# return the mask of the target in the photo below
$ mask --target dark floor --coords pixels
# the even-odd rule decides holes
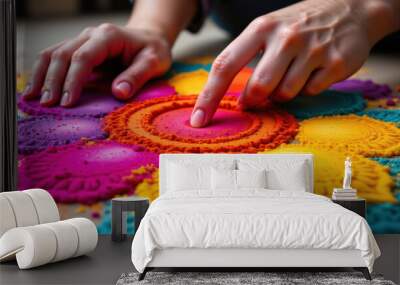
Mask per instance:
[[[132,237],[122,242],[111,242],[111,236],[100,236],[98,245],[95,251],[88,255],[32,269],[26,270],[19,270],[16,261],[0,264],[0,285],[15,285],[26,284],[33,285],[56,284],[115,284],[122,273],[131,272],[135,270],[131,262],[130,256]],[[400,262],[400,236],[396,235],[379,235],[375,237],[383,255],[376,262],[374,269],[374,273],[382,274],[386,279],[391,280],[397,283],[400,281],[400,273],[398,269]],[[313,272],[320,271],[348,271],[353,269],[346,268],[269,268],[261,271],[309,271]],[[179,271],[193,271],[193,267],[189,269],[180,268]],[[162,271],[169,271],[172,269],[159,269]],[[196,269],[195,271],[203,271],[208,269]],[[220,269],[224,271],[229,271],[229,269]],[[260,269],[254,269],[256,272]]]
[[[126,272],[130,272],[134,270],[130,257],[131,242],[132,238],[120,243],[112,242],[110,236],[100,236],[98,245],[95,251],[91,253],[87,256],[83,256],[68,260],[42,266],[37,268],[26,270],[18,270],[16,262],[11,262],[0,264],[0,285],[35,284],[41,285],[48,284],[115,284],[122,273]]]

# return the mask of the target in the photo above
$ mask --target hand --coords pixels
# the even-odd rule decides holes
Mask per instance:
[[[170,45],[161,33],[157,31],[125,28],[110,24],[103,24],[95,28],[87,28],[77,37],[63,42],[42,51],[34,67],[32,79],[24,94],[24,98],[29,99],[41,96],[40,104],[47,106],[58,104],[67,107],[73,106],[78,100],[83,86],[93,69],[109,59],[120,58],[126,69],[113,80],[112,91],[115,97],[124,100],[131,98],[149,79],[162,74],[170,68],[171,60]]]
[[[372,1],[335,0],[307,0],[255,19],[233,42],[228,45],[214,61],[206,86],[198,98],[191,117],[191,126],[196,127],[202,127],[210,122],[222,98],[236,74],[259,53],[263,54],[239,99],[239,105],[246,109],[265,105],[268,100],[283,102],[293,98],[302,91],[309,95],[314,95],[329,87],[333,83],[346,78],[358,70],[366,59],[373,44],[381,37],[388,33],[389,28],[379,34],[378,30],[390,25],[382,16],[387,14],[388,7],[376,4],[382,1],[373,1],[374,5],[366,6]],[[369,25],[377,25],[371,18],[380,18],[381,23],[371,29]]]

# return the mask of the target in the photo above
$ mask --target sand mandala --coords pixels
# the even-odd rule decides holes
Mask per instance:
[[[118,194],[123,194],[132,191],[131,184],[125,181],[123,177],[130,175],[132,170],[148,164],[158,165],[158,155],[145,151],[140,147],[125,145],[109,141],[92,143],[83,143],[73,144],[66,146],[49,148],[42,152],[24,157],[21,161],[19,168],[19,189],[36,188],[43,188],[48,190],[57,202],[68,203],[77,203],[90,204],[102,200],[110,199]]]
[[[319,116],[323,116],[347,114],[360,111],[364,109],[366,104],[361,95],[357,93],[347,93],[331,90],[327,90],[316,96],[298,96],[293,100],[282,105],[284,109],[293,114],[298,118],[303,119]]]
[[[168,80],[168,83],[175,88],[176,92],[181,95],[190,95],[199,94],[203,89],[206,83],[208,76],[208,72],[202,69],[190,72],[180,73],[174,76]]]
[[[397,187],[400,192],[400,157],[396,157],[392,158],[374,158],[372,159],[390,168],[390,173],[394,179],[396,184],[396,189]],[[400,198],[399,201],[400,203]]]
[[[24,154],[31,153],[45,148],[51,146],[65,145],[82,139],[102,139],[106,137],[106,133],[101,128],[101,123],[99,119],[87,117],[67,117],[61,118],[49,116],[42,116],[26,119],[18,122],[18,149],[19,153]]]
[[[398,234],[400,226],[400,204],[382,203],[384,204],[368,205],[367,210],[367,220],[372,230],[376,234]]]
[[[201,69],[206,71],[210,71],[211,67],[211,63],[194,63],[178,62],[174,62],[171,67],[169,71],[162,77],[169,78],[177,74],[187,72],[191,72],[196,71]]]
[[[50,107],[44,107],[40,105],[39,100],[31,100],[27,101],[18,96],[18,107],[24,112],[31,115],[46,115],[63,116],[61,117],[70,116],[81,116],[98,117],[102,117],[108,113],[123,105],[123,102],[117,100],[111,93],[107,93],[96,91],[85,91],[82,95],[76,106],[73,108],[66,108],[58,106]]]
[[[266,153],[312,153],[314,156],[314,168],[315,182],[314,189],[315,193],[331,197],[333,188],[341,187],[343,179],[343,162],[347,156],[343,153],[335,150],[330,150],[309,146],[292,144],[290,145],[283,145],[278,148]],[[351,155],[353,169],[352,186],[358,190],[358,195],[364,198],[369,202],[397,202],[390,189],[395,185],[391,177],[390,177],[388,168],[376,162],[358,155]]]
[[[159,195],[159,170],[155,167],[150,165],[145,168],[146,173],[151,173],[148,175],[138,183],[135,189],[135,195],[148,198],[151,201],[155,200]],[[124,178],[127,181],[138,181],[143,177],[141,173],[140,169],[138,170],[133,170],[129,176]]]
[[[305,120],[301,123],[299,133],[296,138],[300,142],[304,144],[319,146],[330,149],[336,149],[346,153],[354,153],[363,155],[368,157],[377,156],[383,156],[388,157],[400,154],[400,129],[395,126],[395,124],[379,121],[366,116],[347,115],[343,116],[319,117]]]
[[[287,113],[273,108],[263,113],[247,113],[237,110],[235,97],[227,96],[222,100],[219,108],[210,126],[203,128],[191,128],[189,119],[197,96],[173,96],[136,103],[128,104],[105,117],[104,124],[105,131],[109,133],[111,139],[127,144],[138,144],[157,153],[170,152],[255,152],[276,147],[282,143],[290,141],[297,134],[298,125],[294,117]]]
[[[400,110],[390,110],[379,108],[375,108],[377,109],[369,109],[358,113],[361,115],[366,115],[375,119],[381,120],[382,121],[391,122],[395,123],[399,125],[400,123]]]
[[[349,79],[344,81],[339,82],[332,85],[331,88],[339,91],[350,92],[359,92],[363,95],[365,99],[374,100],[385,98],[389,97],[392,92],[391,88],[387,85],[383,84],[377,84],[370,80]]]
[[[164,81],[156,81],[145,85],[138,93],[133,96],[132,100],[133,102],[140,101],[168,96],[176,94],[175,89],[166,82]]]
[[[200,69],[195,71],[189,72],[180,73],[174,76],[169,80],[169,84],[173,86],[178,94],[183,95],[189,95],[200,94],[204,87],[207,81],[208,76],[208,72],[202,69]],[[226,93],[229,94],[233,93],[237,95],[243,91],[253,71],[251,68],[245,67],[236,75]]]
[[[232,82],[229,88],[228,89],[227,93],[241,93],[244,89],[253,71],[254,70],[248,67],[244,67],[235,77]]]

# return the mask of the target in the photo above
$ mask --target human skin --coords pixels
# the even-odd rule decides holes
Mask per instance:
[[[333,83],[346,78],[358,70],[367,58],[371,48],[378,41],[386,35],[400,28],[400,0],[306,0],[257,18],[233,41],[221,52],[214,62],[205,87],[198,98],[191,116],[190,122],[193,127],[202,127],[210,123],[219,103],[236,74],[248,63],[259,54],[263,54],[238,101],[241,108],[247,109],[263,107],[270,100],[281,102],[288,101],[300,93],[315,95],[327,88]]]
[[[136,0],[132,14],[127,24],[123,27],[107,23],[83,30],[81,34],[74,38],[67,40],[45,49],[40,53],[34,66],[31,80],[24,92],[24,98],[29,100],[41,96],[40,103],[45,106],[50,106],[58,104],[65,107],[72,107],[77,103],[83,86],[94,69],[109,59],[120,58],[126,69],[113,80],[112,87],[112,92],[114,96],[122,100],[129,99],[150,79],[166,72],[171,64],[171,48],[180,31],[186,27],[196,12],[197,6],[197,0]]]

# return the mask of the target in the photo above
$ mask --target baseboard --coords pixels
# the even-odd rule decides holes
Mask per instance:
[[[381,251],[381,257],[376,260],[374,267],[374,273],[384,274],[385,279],[391,280],[397,284],[400,284],[400,234],[374,234],[375,238],[378,244]]]

